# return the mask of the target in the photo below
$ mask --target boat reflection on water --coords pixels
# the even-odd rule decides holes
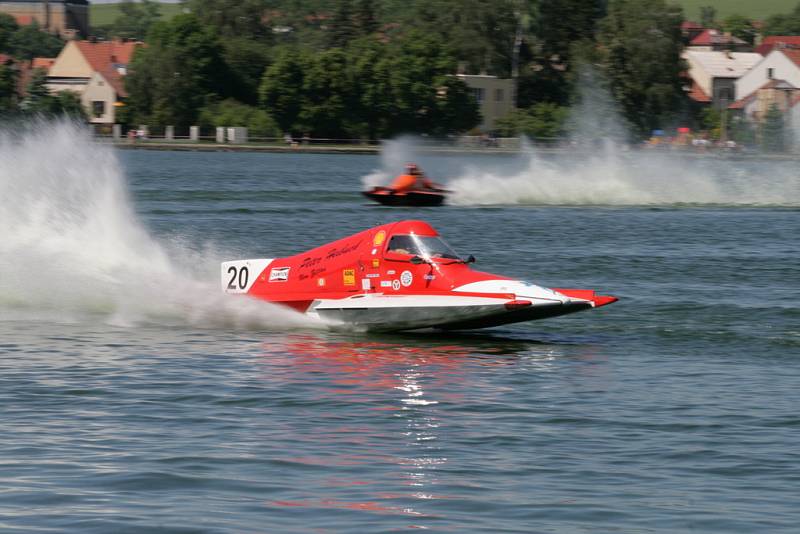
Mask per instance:
[[[460,416],[466,403],[501,402],[508,389],[491,382],[497,370],[507,375],[522,364],[545,372],[562,354],[559,345],[482,336],[388,336],[353,339],[333,334],[293,334],[263,343],[264,380],[272,382],[282,392],[303,391],[314,397],[306,402],[324,405],[322,418],[319,407],[307,411],[298,400],[297,418],[286,425],[287,439],[298,445],[290,461],[336,471],[318,480],[306,481],[301,498],[274,500],[270,505],[342,509],[407,515],[419,518],[432,516],[430,507],[420,508],[422,501],[463,498],[457,492],[468,491],[460,475],[454,485],[452,473],[461,467],[452,463],[452,456],[462,455],[456,437],[472,432]],[[302,456],[302,443],[314,442],[315,457]],[[316,413],[313,422],[303,418],[308,412]]]

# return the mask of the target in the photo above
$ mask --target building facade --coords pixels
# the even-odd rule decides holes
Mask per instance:
[[[85,0],[50,0],[46,1],[32,0],[15,0],[11,1],[0,1],[0,12],[6,13],[14,17],[20,25],[29,25],[35,20],[41,28],[51,33],[58,34],[65,38],[87,38],[90,32],[89,23],[89,2]]]
[[[141,43],[112,41],[102,42],[78,41],[69,41],[53,63],[48,72],[47,85],[51,92],[68,90],[78,93],[91,123],[98,124],[114,124],[116,117],[116,111],[127,94],[124,85],[124,77],[127,73],[127,66],[131,59],[136,48]]]
[[[758,63],[763,59],[761,55],[756,53],[696,50],[686,50],[682,56],[689,66],[688,74],[692,81],[693,85],[692,93],[705,95],[712,106],[718,109],[723,109],[737,100],[738,94],[736,82]],[[702,100],[695,98],[698,102]]]
[[[464,82],[470,89],[478,104],[483,121],[479,127],[484,132],[493,131],[496,120],[504,117],[515,109],[515,84],[513,79],[501,79],[494,76],[484,75],[477,75],[457,74],[456,77]]]

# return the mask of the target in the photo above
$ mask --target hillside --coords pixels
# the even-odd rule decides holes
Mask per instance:
[[[705,6],[713,6],[717,11],[717,18],[722,19],[733,14],[740,14],[758,20],[762,20],[771,15],[791,12],[800,0],[675,0],[671,0],[684,7],[685,17],[690,20],[699,21],[700,17],[700,7]]]
[[[120,14],[118,4],[99,4],[93,3],[90,7],[90,24],[93,26],[106,26],[112,24]],[[166,3],[162,3],[160,10],[163,19],[168,19],[180,13],[182,7],[180,4]]]

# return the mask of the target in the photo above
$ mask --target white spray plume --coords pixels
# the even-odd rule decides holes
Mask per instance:
[[[3,230],[0,242],[0,317],[13,318],[20,315],[67,321],[99,316],[109,324],[128,325],[161,323],[205,327],[282,328],[311,326],[310,321],[296,312],[249,299],[221,295],[219,280],[204,280],[201,276],[210,262],[218,262],[211,251],[198,252],[176,244],[162,243],[155,240],[137,218],[127,191],[123,172],[112,148],[94,142],[84,127],[68,123],[37,123],[13,138],[8,132],[0,133],[0,226]]]

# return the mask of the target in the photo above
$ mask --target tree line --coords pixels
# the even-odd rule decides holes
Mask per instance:
[[[250,127],[254,135],[277,136],[285,132],[332,138],[383,138],[407,132],[440,136],[468,131],[481,122],[478,107],[468,88],[452,74],[459,72],[517,79],[516,111],[498,123],[499,134],[555,137],[565,134],[570,109],[580,105],[594,91],[608,92],[631,132],[642,137],[652,130],[707,123],[709,118],[687,100],[682,89],[683,11],[666,0],[493,0],[215,0],[185,0],[183,14],[162,21],[158,2],[125,0],[115,23],[99,30],[106,37],[143,38],[146,44],[136,52],[125,81],[129,96],[118,120],[131,125],[140,123],[207,126],[239,124]],[[21,27],[0,16],[0,52],[10,50],[20,57],[54,56],[61,45],[59,38]],[[702,9],[704,25],[723,29],[752,42],[756,31],[751,21],[735,15],[717,23],[713,8]],[[762,33],[800,34],[800,3],[792,13],[765,20]],[[0,66],[0,102],[8,78]]]

